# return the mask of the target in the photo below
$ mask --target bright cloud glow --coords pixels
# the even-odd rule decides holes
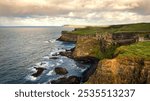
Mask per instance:
[[[32,26],[48,26],[70,24],[79,24],[84,25],[82,24],[95,25],[99,25],[112,24],[123,23],[144,22],[150,22],[150,11],[149,13],[150,7],[150,0],[0,0],[0,25],[13,26],[19,25]]]

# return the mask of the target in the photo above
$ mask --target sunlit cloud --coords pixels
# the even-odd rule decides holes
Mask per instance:
[[[93,25],[113,24],[122,23],[143,22],[149,22],[150,16],[150,11],[149,13],[150,7],[150,0],[0,0],[0,25],[13,25],[11,26],[20,25],[29,25],[36,26],[34,25],[45,26],[71,24],[83,24]]]

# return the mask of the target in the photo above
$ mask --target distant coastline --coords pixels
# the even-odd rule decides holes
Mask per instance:
[[[63,27],[76,28],[84,28],[88,26],[86,25],[64,25]]]

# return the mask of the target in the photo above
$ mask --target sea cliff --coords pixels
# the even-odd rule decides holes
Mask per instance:
[[[143,60],[141,57],[140,59],[124,57],[125,58],[119,58],[107,59],[99,61],[96,71],[94,73],[89,79],[86,83],[99,84],[139,84],[150,83],[150,60]]]
[[[94,84],[92,83],[113,84],[123,84],[146,83],[150,83],[150,40],[150,33],[145,28],[141,31],[121,31],[117,32],[118,27],[113,27],[105,28],[100,28],[104,31],[98,33],[94,31],[98,29],[99,28],[93,28],[75,29],[75,31],[71,32],[63,32],[59,40],[64,41],[71,41],[76,42],[76,46],[73,50],[71,54],[73,59],[80,61],[88,61],[92,63],[93,65],[84,72],[83,73],[82,83],[87,83]],[[91,32],[91,34],[81,34],[82,32],[86,32],[86,30],[90,30],[87,32]],[[150,28],[149,23],[147,28]],[[94,29],[93,33],[90,31]],[[119,28],[121,27],[121,29],[123,25],[122,24]],[[108,30],[107,32],[103,30]],[[130,26],[129,28],[133,26],[129,25]],[[116,32],[112,32],[115,30]]]

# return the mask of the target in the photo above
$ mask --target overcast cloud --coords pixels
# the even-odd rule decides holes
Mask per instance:
[[[144,22],[150,22],[150,0],[0,0],[0,25],[12,26],[21,25],[25,26],[34,25],[42,26],[57,25],[71,24],[92,25],[99,25],[114,24],[123,23]]]

